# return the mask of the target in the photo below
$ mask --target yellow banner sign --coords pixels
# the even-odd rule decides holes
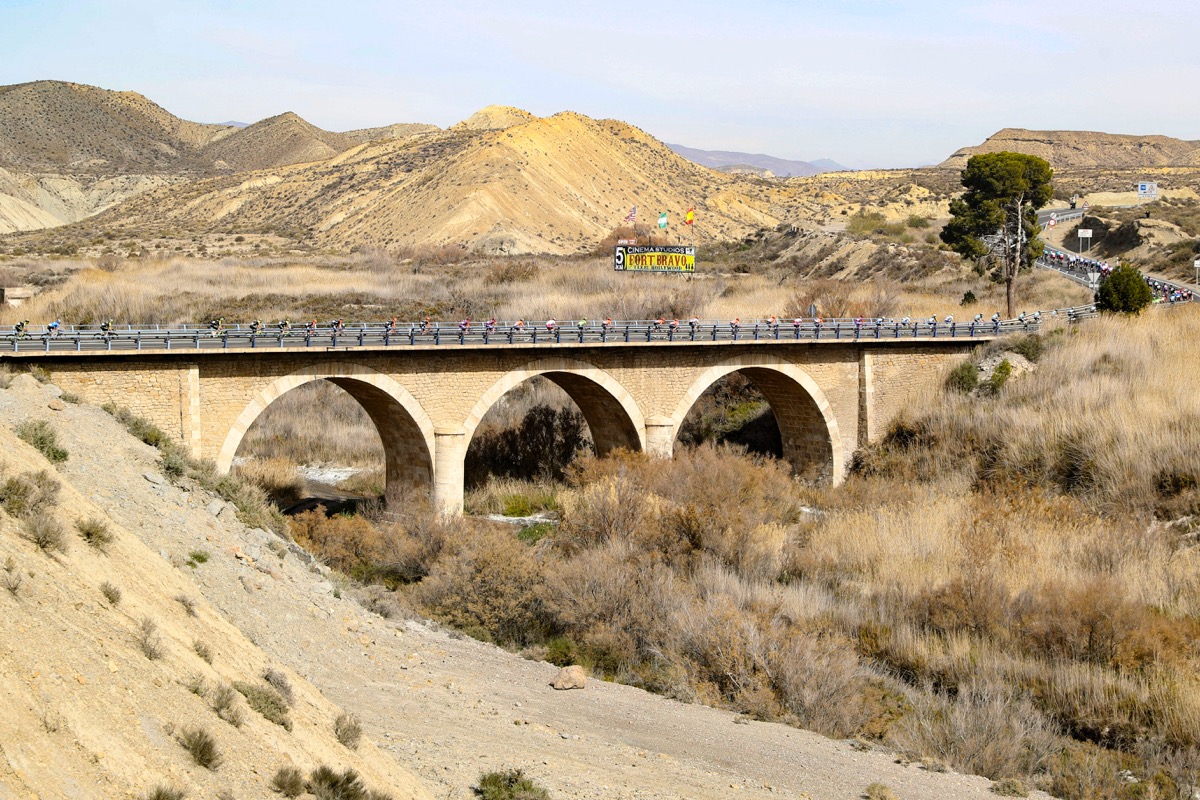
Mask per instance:
[[[695,248],[684,246],[619,246],[614,247],[614,270],[619,271],[645,271],[693,273],[695,268]]]

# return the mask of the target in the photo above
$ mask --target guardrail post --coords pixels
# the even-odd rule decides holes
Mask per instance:
[[[77,352],[82,350],[81,349],[81,341],[79,336],[75,336],[75,345],[76,345],[75,349]]]
[[[627,323],[624,330],[624,340],[627,344],[630,340],[630,327]]]

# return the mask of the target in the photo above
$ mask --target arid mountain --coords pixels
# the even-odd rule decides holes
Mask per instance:
[[[480,110],[453,127],[457,129],[480,130],[501,130],[538,119],[535,115],[521,109],[506,106],[492,105]]]
[[[824,172],[842,170],[846,168],[828,159],[812,162],[789,160],[763,154],[753,154],[730,151],[711,151],[692,148],[677,144],[668,144],[673,151],[701,165],[725,171],[733,167],[750,167],[768,171],[777,177],[810,176]]]
[[[318,164],[197,182],[181,192],[154,192],[125,205],[97,223],[145,227],[154,224],[198,230],[214,227],[251,231],[299,227],[316,246],[338,248],[459,244],[489,252],[571,253],[591,248],[621,222],[632,204],[640,206],[643,221],[666,210],[682,233],[682,213],[695,205],[698,219],[694,235],[703,240],[732,238],[779,222],[785,190],[707,170],[682,158],[639,129],[617,121],[598,121],[570,112],[513,124],[514,116],[488,109],[446,132],[365,145]]]
[[[1070,168],[1126,168],[1200,165],[1200,141],[1188,141],[1157,135],[1138,136],[1076,131],[1033,131],[1022,129],[1002,129],[978,146],[962,148],[938,166],[944,168],[962,169],[971,155],[979,153],[1010,151],[1042,157],[1057,169]]]
[[[407,137],[438,130],[435,126],[405,123],[344,133],[323,131],[290,112],[247,126],[240,123],[202,124],[179,119],[141,95],[58,81],[41,81],[0,87],[0,234],[53,227],[86,218],[146,189],[188,178],[322,161],[365,142]]]
[[[139,173],[156,174],[203,170],[207,165],[200,151],[206,145],[234,132],[234,128],[183,121],[135,92],[116,92],[79,84],[50,81],[29,83],[0,87],[0,165],[25,171],[110,175]]]
[[[358,143],[355,139],[317,128],[293,113],[287,112],[247,126],[205,147],[202,153],[215,168],[247,171],[327,160]]]

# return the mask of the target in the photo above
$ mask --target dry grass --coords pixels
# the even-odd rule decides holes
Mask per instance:
[[[221,315],[228,320],[305,321],[309,319],[385,320],[395,315],[410,322],[428,316],[454,323],[464,317],[509,319],[592,318],[652,319],[660,315],[720,319],[801,313],[808,303],[803,282],[795,281],[798,290],[780,288],[790,277],[782,268],[721,272],[716,266],[692,276],[615,273],[609,257],[567,258],[532,257],[480,259],[430,268],[365,257],[311,257],[295,259],[130,259],[110,271],[73,263],[63,282],[39,294],[17,310],[0,311],[0,325],[19,319],[62,319],[69,323],[94,323],[111,318],[121,322],[202,323]],[[824,316],[847,313],[923,316],[955,312],[967,287],[979,297],[978,307],[963,308],[961,313],[990,312],[1002,307],[998,290],[969,273],[941,271],[918,282],[891,283],[884,273],[850,291],[847,298],[818,297]],[[1086,301],[1087,292],[1060,278],[1035,274],[1024,281],[1022,306],[1030,309],[1078,305]]]

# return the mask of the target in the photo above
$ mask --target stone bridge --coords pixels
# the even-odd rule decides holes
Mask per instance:
[[[96,404],[112,402],[148,419],[184,443],[194,457],[214,460],[221,473],[229,470],[245,433],[264,410],[285,393],[310,381],[327,380],[345,390],[360,403],[377,427],[385,451],[388,498],[411,486],[431,488],[435,504],[447,514],[462,512],[464,463],[468,444],[487,411],[510,390],[538,375],[562,387],[583,412],[599,455],[620,447],[670,458],[680,425],[701,394],[723,376],[739,371],[759,388],[773,411],[782,436],[784,456],[798,472],[820,472],[835,483],[843,479],[854,449],[875,439],[908,400],[937,383],[984,338],[723,341],[662,343],[509,344],[281,349],[213,349],[18,353],[0,356],[2,362],[39,365],[50,371],[55,384]]]

